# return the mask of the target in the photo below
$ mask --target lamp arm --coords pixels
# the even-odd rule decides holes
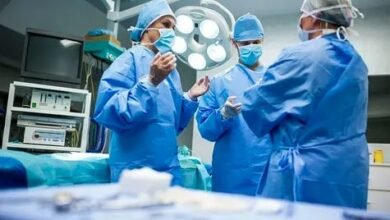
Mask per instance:
[[[231,22],[230,21],[231,25],[231,30],[233,30],[235,22],[235,19],[233,14],[224,6],[220,3],[214,0],[201,0],[200,3],[200,5],[205,6],[210,5],[214,5],[218,7],[223,11],[226,13],[229,18]]]

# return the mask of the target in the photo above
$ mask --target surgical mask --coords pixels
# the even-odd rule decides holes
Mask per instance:
[[[304,17],[308,17],[306,16],[302,16],[299,20],[297,28],[298,30],[298,36],[301,41],[308,41],[309,39],[310,34],[313,33],[320,31],[320,29],[310,30],[303,30],[301,26],[301,22]]]
[[[337,36],[339,40],[343,40],[344,41],[348,39],[348,33],[345,27],[339,27],[337,30],[333,29],[323,29],[307,30],[303,30],[300,25],[299,23],[298,26],[298,36],[301,41],[308,41],[310,33],[319,32],[317,31],[322,31],[322,35],[324,35],[336,33]]]
[[[160,35],[160,37],[153,43],[160,53],[162,54],[166,53],[170,51],[175,37],[175,33],[173,29],[155,29],[159,31]]]
[[[308,30],[303,30],[299,24],[298,27],[298,36],[301,41],[308,41],[309,39],[310,33],[313,33],[319,31],[319,29],[307,31]]]
[[[142,44],[143,45],[154,45],[158,50],[161,54],[162,54],[166,53],[170,51],[175,37],[175,33],[173,29],[164,28],[160,29],[156,28],[148,28],[148,30],[155,30],[159,31],[159,33],[160,37],[153,43],[147,43],[133,42],[134,45]],[[132,31],[139,28],[134,27],[130,27],[128,30],[128,31]]]
[[[262,46],[259,44],[252,44],[248,45],[239,47],[239,49],[240,59],[242,63],[248,66],[252,66],[258,61],[261,56],[263,52],[262,50]]]

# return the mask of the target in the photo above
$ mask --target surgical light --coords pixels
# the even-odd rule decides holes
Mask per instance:
[[[205,57],[201,54],[197,53],[191,53],[188,57],[188,62],[191,67],[197,70],[203,70],[206,66],[206,61]]]
[[[225,60],[226,58],[226,51],[223,46],[222,46],[218,44],[211,44],[207,49],[207,54],[210,59],[216,62],[221,62]]]
[[[209,39],[214,39],[218,36],[219,32],[219,28],[216,22],[215,22],[211,20],[208,19],[204,20],[200,23],[199,28],[200,31],[203,36]]]
[[[214,0],[201,0],[201,6],[187,6],[179,9],[175,12],[176,18],[176,38],[173,45],[172,50],[182,62],[188,64],[192,69],[205,71],[213,69],[226,63],[233,56],[233,47],[230,40],[231,31],[235,20],[231,12],[219,3]],[[217,11],[206,7],[204,7],[210,5],[216,6],[215,9],[221,9]],[[224,16],[220,12],[224,13],[230,22],[228,23]]]
[[[177,30],[184,34],[190,34],[194,29],[194,23],[192,19],[189,16],[185,15],[181,15],[179,16],[178,16],[176,20],[177,20],[176,25]]]
[[[185,40],[184,39],[184,38],[177,36],[176,36],[173,43],[172,47],[172,51],[177,54],[181,54],[185,52],[186,52],[187,48],[187,44]]]

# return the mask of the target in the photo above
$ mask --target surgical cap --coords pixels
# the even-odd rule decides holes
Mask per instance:
[[[233,35],[233,40],[238,41],[243,41],[254,40],[263,39],[264,35],[264,30],[262,25],[259,19],[255,16],[248,13],[238,18],[234,26]]]
[[[301,11],[323,21],[340,26],[348,27],[352,26],[353,20],[357,17],[358,13],[362,18],[363,16],[359,11],[359,10],[352,6],[351,0],[305,0],[302,5]]]
[[[152,0],[144,5],[138,17],[137,23],[135,27],[131,31],[131,38],[132,40],[137,42],[141,41],[142,36],[146,29],[154,22],[160,18],[164,16],[171,15],[169,16],[175,17],[174,14],[166,0]]]

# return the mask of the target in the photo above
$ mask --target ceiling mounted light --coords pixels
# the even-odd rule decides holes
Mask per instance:
[[[184,38],[177,36],[176,36],[173,42],[172,49],[173,52],[178,54],[182,54],[182,53],[186,52],[187,48],[187,44],[185,40],[184,39]]]
[[[225,60],[226,58],[226,51],[223,46],[222,46],[218,44],[211,44],[207,49],[207,54],[210,59],[216,62],[221,62]]]
[[[200,70],[205,71],[213,69],[226,63],[233,55],[234,50],[230,38],[231,31],[235,20],[231,12],[218,2],[214,0],[200,0],[201,6],[186,6],[175,11],[176,18],[176,27],[175,31],[176,37],[173,44],[172,51],[177,55],[178,59],[196,70]],[[209,5],[215,6],[216,10],[208,8]],[[221,12],[226,15],[228,16],[223,16]]]
[[[188,62],[191,67],[197,70],[203,70],[206,66],[206,61],[203,55],[198,53],[193,53],[188,56]]]
[[[176,18],[176,29],[182,33],[185,34],[189,34],[193,32],[194,28],[194,23],[192,19],[189,16],[185,15],[181,15]]]
[[[219,28],[216,22],[213,21],[209,19],[205,19],[207,20],[202,21],[199,26],[200,31],[203,36],[209,39],[214,39],[218,36],[219,32]]]

